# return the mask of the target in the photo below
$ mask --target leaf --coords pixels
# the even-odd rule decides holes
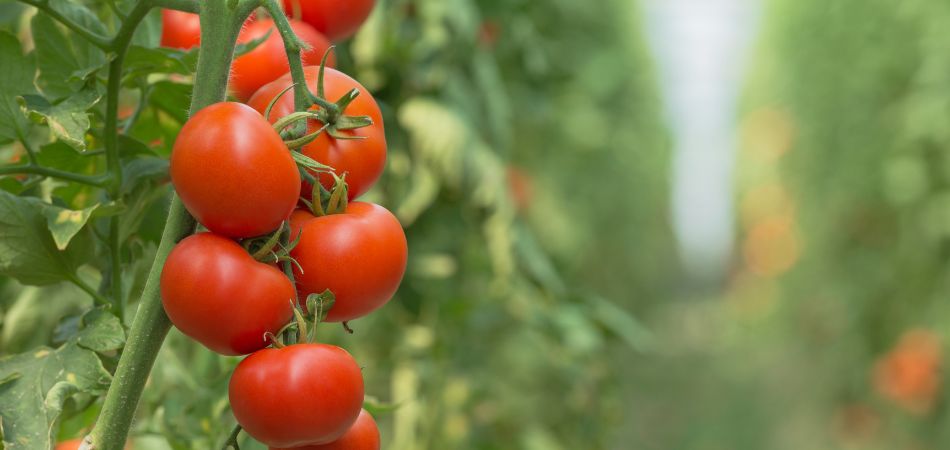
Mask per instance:
[[[29,352],[0,359],[0,406],[0,428],[3,432],[3,445],[6,450],[30,450],[51,448],[55,439],[54,430],[64,404],[72,394],[78,392],[101,393],[108,385],[111,378],[94,352],[82,348],[72,341],[55,350],[45,347]]]
[[[166,179],[168,176],[169,163],[167,159],[156,157],[147,157],[143,158],[137,158],[125,163],[122,168],[123,174],[123,181],[121,191],[124,194],[131,193],[136,187],[146,183],[151,183],[157,180]]]
[[[134,45],[146,47],[156,47],[160,44],[162,29],[162,12],[160,8],[153,8],[136,29],[132,42]]]
[[[51,205],[34,198],[19,197],[0,190],[0,273],[15,278],[25,285],[46,285],[68,279],[73,276],[77,267],[90,256],[90,248],[87,241],[73,243],[63,251],[59,250],[48,228],[44,210]]]
[[[29,95],[21,96],[18,100],[24,113],[34,122],[47,124],[54,136],[79,151],[83,151],[87,149],[85,136],[91,125],[87,111],[95,105],[101,98],[100,94],[93,88],[89,88],[69,97],[59,104],[51,105],[44,97],[36,95]]]
[[[0,61],[3,61],[3,70],[0,70],[0,137],[14,139],[18,137],[17,129],[25,129],[27,123],[16,101],[18,96],[31,94],[37,92],[32,82],[36,69],[35,59],[31,56],[23,56],[20,44],[16,37],[5,31],[0,31]]]
[[[85,225],[93,214],[100,206],[100,204],[96,204],[87,208],[80,210],[72,210],[50,205],[46,205],[43,209],[43,213],[47,221],[47,225],[56,244],[58,250],[65,250],[71,240]]]
[[[118,317],[105,309],[97,308],[88,312],[82,317],[80,329],[76,336],[76,343],[81,347],[98,352],[105,352],[117,350],[123,347],[126,339],[125,331]]]
[[[193,73],[197,63],[198,49],[187,51],[165,48],[150,48],[139,46],[131,46],[125,61],[124,70],[132,76],[146,76],[153,73],[181,74],[186,75]]]
[[[192,86],[187,84],[177,83],[169,81],[161,81],[153,84],[149,96],[149,104],[154,107],[168,114],[181,124],[187,121],[192,91]]]
[[[39,73],[36,83],[47,97],[56,100],[67,97],[83,88],[92,74],[105,65],[106,59],[101,50],[72,33],[66,33],[50,18],[44,13],[38,12],[32,20],[32,30]],[[98,24],[98,19],[89,11],[76,3],[77,10],[68,7],[72,2],[62,0],[53,2],[77,17],[79,20]]]

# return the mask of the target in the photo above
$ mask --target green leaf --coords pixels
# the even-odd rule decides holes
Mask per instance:
[[[111,378],[94,352],[81,348],[74,342],[70,342],[55,350],[45,347],[26,353],[0,359],[0,404],[0,428],[3,432],[3,445],[6,450],[30,450],[51,448],[55,439],[54,431],[65,401],[76,392],[101,393],[108,385]]]
[[[87,245],[88,241],[74,242],[64,250],[59,250],[47,226],[47,220],[44,212],[50,205],[34,198],[19,197],[0,190],[0,274],[10,276],[27,285],[46,285],[69,279],[73,276],[76,270],[90,255],[91,247]]]
[[[153,8],[137,28],[133,37],[132,44],[145,47],[156,47],[160,44],[162,29],[162,12],[161,8]]]
[[[61,103],[54,105],[50,104],[44,97],[36,95],[26,95],[18,99],[25,114],[34,122],[47,124],[54,135],[59,139],[79,151],[87,150],[85,136],[90,126],[89,117],[87,111],[95,105],[102,97],[95,89],[89,88],[69,97]]]
[[[166,81],[160,81],[153,85],[149,95],[149,104],[154,107],[168,114],[181,124],[187,121],[192,89],[191,85]]]
[[[81,347],[98,352],[105,352],[117,350],[123,347],[126,339],[126,335],[119,318],[106,310],[98,308],[88,312],[82,317],[80,330],[76,336],[76,343]]]
[[[90,77],[107,62],[101,50],[72,33],[67,33],[55,22],[44,13],[38,12],[32,20],[32,30],[39,73],[36,83],[47,97],[57,100],[67,97],[83,88]],[[77,4],[80,9],[73,10],[68,7],[63,8],[74,12],[79,19],[94,23],[98,22],[94,15],[90,19],[88,14],[74,11],[89,11]],[[64,0],[53,2],[61,6],[72,3]]]
[[[123,182],[121,188],[123,194],[131,193],[137,187],[145,183],[151,183],[155,181],[167,178],[168,174],[169,163],[167,159],[156,157],[143,157],[134,159],[123,164]]]
[[[197,61],[197,49],[186,51],[164,48],[150,48],[139,46],[131,46],[126,57],[124,70],[132,76],[146,76],[153,73],[181,74],[186,75],[194,72]]]
[[[36,91],[33,82],[36,69],[36,64],[32,55],[26,57],[21,51],[21,45],[16,37],[5,31],[0,31],[0,61],[3,61],[3,70],[0,70],[0,137],[14,139],[18,137],[17,129],[24,130],[27,124],[16,101],[18,96],[31,94]]]
[[[46,205],[43,209],[43,214],[46,218],[48,227],[58,250],[65,250],[72,239],[85,225],[93,214],[100,206],[100,204],[96,204],[87,208],[80,210],[72,210],[50,205]]]

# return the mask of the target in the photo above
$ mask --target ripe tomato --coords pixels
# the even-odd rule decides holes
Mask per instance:
[[[296,450],[380,450],[380,435],[378,427],[372,416],[364,409],[360,413],[356,421],[342,437],[328,444],[297,447]],[[271,450],[290,450],[271,447]]]
[[[360,412],[364,395],[364,386],[360,367],[348,352],[339,347],[323,344],[297,344],[278,349],[270,348],[257,351],[240,362],[233,372],[229,385],[229,399],[234,416],[247,433],[255,439],[269,446],[286,448],[328,443],[338,439],[354,424]]]
[[[162,26],[161,45],[164,47],[181,49],[186,50],[200,45],[200,24],[199,15],[181,11],[166,9],[162,9]]]
[[[235,238],[258,236],[275,230],[287,219],[297,203],[300,183],[300,176],[295,162],[278,134],[262,116],[244,104],[223,102],[206,107],[195,114],[182,128],[173,147],[170,169],[172,181],[186,208],[201,223],[213,232]]]
[[[325,132],[301,149],[302,153],[333,168],[339,176],[345,174],[349,189],[348,198],[352,200],[368,191],[378,179],[385,168],[386,156],[386,143],[381,111],[372,95],[358,82],[344,73],[327,67],[324,78],[325,96],[333,103],[353,89],[359,89],[360,93],[345,109],[344,114],[352,116],[368,116],[374,121],[372,125],[356,129],[339,131],[340,135],[363,138],[359,139],[336,139]],[[262,87],[247,103],[263,114],[271,101],[282,91],[294,83],[288,75]],[[287,92],[275,104],[268,119],[273,122],[294,111],[293,93]],[[311,91],[316,92],[320,67],[305,67],[305,78]],[[325,173],[315,174],[326,189],[331,189],[334,181],[331,175]],[[309,199],[313,188],[306,182],[302,186],[301,195]],[[324,126],[321,122],[311,121],[309,131],[313,132]]]
[[[165,263],[160,280],[161,295],[165,310],[174,325],[185,334],[216,352],[227,355],[242,355],[261,349],[268,344],[263,337],[266,331],[276,334],[293,317],[294,286],[286,276],[274,266],[256,261],[237,243],[224,237],[205,232],[187,237],[174,247]]]
[[[329,289],[335,294],[335,302],[327,317],[326,321],[347,321],[364,316],[388,302],[396,291],[404,274],[407,261],[407,242],[401,226],[395,216],[383,207],[370,203],[352,202],[344,213],[317,217],[304,210],[296,210],[291,217],[292,237],[300,236],[299,244],[290,252],[303,270],[295,267],[295,276],[300,301],[304,302],[308,295]]]
[[[300,15],[299,19],[309,24],[333,41],[337,41],[350,37],[370,15],[376,0],[283,0],[285,11],[288,15],[295,18],[298,7]]]
[[[55,450],[78,450],[78,449],[82,442],[82,438],[72,439],[73,440],[64,441],[59,443],[55,446]]]
[[[235,59],[233,63],[230,87],[236,97],[241,101],[245,101],[262,86],[289,72],[289,66],[283,42],[272,19],[262,19],[247,25],[241,32],[238,38],[238,43],[246,43],[262,37],[271,31],[270,36],[253,50]],[[300,53],[304,65],[313,64],[319,65],[330,44],[325,37],[308,24],[294,20],[290,20],[291,27],[297,36],[312,47]],[[328,60],[328,65],[334,65],[333,54]]]

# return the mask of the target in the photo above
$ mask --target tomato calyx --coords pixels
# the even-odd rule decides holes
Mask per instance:
[[[246,239],[241,242],[242,247],[250,254],[252,258],[260,262],[269,263],[279,263],[285,261],[289,261],[293,264],[299,267],[299,263],[290,256],[290,253],[298,243],[300,238],[299,236],[285,245],[280,242],[282,236],[287,235],[291,232],[288,222],[283,222],[281,226],[274,232],[269,235],[262,236],[257,238]]]
[[[294,320],[288,323],[275,334],[268,332],[263,336],[274,348],[282,348],[288,345],[300,343],[316,343],[316,327],[326,319],[327,315],[335,302],[335,295],[328,289],[320,293],[309,294],[304,304],[306,309],[301,309],[300,305],[291,300],[294,316]]]
[[[313,188],[310,200],[300,198],[301,202],[305,204],[314,216],[319,217],[334,214],[340,214],[346,211],[348,204],[348,187],[345,180],[346,174],[341,177],[332,172],[328,172],[334,179],[334,184],[331,190],[326,190],[316,179],[313,175],[301,170],[302,177],[313,186]]]

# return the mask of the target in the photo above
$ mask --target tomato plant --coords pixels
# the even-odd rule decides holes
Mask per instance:
[[[273,231],[289,216],[296,204],[300,181],[297,166],[277,132],[257,112],[243,104],[225,102],[208,106],[197,113],[183,126],[172,151],[170,169],[172,181],[184,204],[197,220],[211,231],[231,237],[253,237]]]
[[[407,258],[407,245],[405,235],[397,219],[386,208],[370,203],[352,202],[343,213],[316,217],[306,210],[296,210],[291,217],[292,234],[299,241],[290,254],[298,263],[295,273],[300,298],[329,289],[335,295],[336,301],[325,320],[331,321],[349,321],[363,316],[377,309],[390,300],[399,285],[405,271]]]
[[[346,175],[349,200],[355,199],[369,190],[379,178],[385,168],[387,147],[382,115],[378,106],[371,93],[357,81],[342,72],[326,67],[323,80],[324,96],[330,101],[336,101],[355,89],[359,94],[336,116],[331,117],[327,124],[316,120],[310,121],[310,131],[314,131],[326,125],[332,127],[301,149],[304,154],[333,168],[338,175]],[[294,82],[289,76],[285,76],[264,86],[251,97],[247,104],[263,114],[274,99]],[[336,120],[346,115],[368,117],[373,121],[370,125],[353,129],[335,130]],[[272,122],[294,110],[294,98],[282,95],[272,107],[270,117]],[[320,67],[304,67],[307,86],[314,91],[318,91]],[[314,173],[325,189],[331,189],[335,179],[327,173]],[[304,181],[301,193],[306,199],[311,196],[312,186]]]
[[[271,265],[255,261],[241,246],[229,239],[210,233],[199,233],[184,239],[170,253],[164,267],[160,282],[164,309],[177,328],[187,335],[216,352],[228,355],[238,355],[250,353],[266,346],[265,333],[276,334],[292,317],[292,303],[295,297],[293,285],[280,270]]]
[[[200,45],[200,17],[196,14],[168,9],[162,9],[162,24],[161,45],[165,47],[181,49],[187,50]]]
[[[362,409],[356,421],[346,432],[343,436],[332,442],[325,444],[296,447],[301,450],[380,450],[380,434],[376,423],[372,416],[364,409]],[[290,450],[288,449],[279,449],[271,447],[271,450]]]
[[[295,447],[314,444],[326,444],[343,436],[356,420],[361,410],[364,392],[363,378],[360,367],[346,351],[338,347],[324,344],[296,344],[282,348],[261,350],[244,359],[235,369],[230,381],[228,390],[231,407],[238,422],[248,434],[263,443],[273,447]]]
[[[241,100],[246,100],[263,85],[280,77],[288,72],[289,66],[283,43],[273,21],[269,19],[261,19],[253,22],[245,27],[238,38],[238,43],[247,43],[256,39],[262,38],[270,33],[266,40],[248,53],[236,58],[233,64],[230,86],[235,96]],[[329,41],[321,34],[308,24],[298,21],[291,21],[290,25],[295,35],[309,47],[302,51],[300,56],[304,64],[319,64],[330,45]],[[328,62],[331,66],[335,63],[332,55]]]
[[[332,40],[337,41],[351,36],[367,18],[373,9],[376,0],[283,0],[284,7],[288,14],[296,18],[299,12],[299,19],[311,25]]]

